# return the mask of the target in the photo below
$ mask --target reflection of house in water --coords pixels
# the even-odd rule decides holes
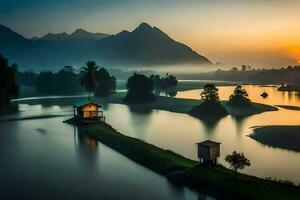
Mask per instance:
[[[81,121],[105,121],[105,117],[103,115],[102,106],[98,104],[91,102],[87,101],[83,101],[81,102],[76,103],[73,105],[74,111],[74,118]]]
[[[79,128],[75,126],[74,127],[74,143],[75,151],[77,159],[79,159],[79,163],[82,164],[89,169],[96,169],[97,167],[97,159],[99,155],[98,142],[98,141],[90,137],[86,134]]]

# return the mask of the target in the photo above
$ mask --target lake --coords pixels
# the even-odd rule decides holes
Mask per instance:
[[[69,116],[55,118],[1,122],[0,147],[0,155],[4,164],[0,165],[1,173],[1,180],[8,180],[3,187],[14,188],[15,195],[22,194],[31,196],[34,190],[38,188],[38,194],[44,198],[50,194],[55,197],[67,193],[70,197],[95,199],[99,197],[153,199],[212,199],[204,195],[198,194],[186,188],[177,188],[172,185],[164,178],[134,163],[111,149],[84,136],[71,126],[61,122],[72,115],[72,108],[70,104],[78,98],[58,99],[61,97],[55,97],[55,101],[50,100],[45,103],[30,99],[19,105],[20,113],[4,117],[6,118],[47,115],[48,114],[68,114]],[[138,138],[163,148],[172,150],[189,158],[196,159],[196,142],[209,139],[221,142],[221,156],[218,162],[227,166],[224,160],[225,156],[235,150],[243,152],[253,164],[242,172],[262,177],[272,177],[282,179],[288,179],[300,183],[300,154],[296,152],[265,146],[247,136],[252,132],[251,127],[265,125],[300,125],[300,112],[282,109],[278,111],[259,114],[241,118],[237,118],[230,116],[225,117],[214,123],[207,124],[200,120],[187,115],[157,110],[142,113],[132,112],[128,106],[116,104],[104,104],[104,113],[108,123],[124,134]],[[300,99],[298,94],[293,92],[278,92],[276,87],[247,85],[245,89],[249,92],[249,98],[253,101],[273,105],[300,105]],[[183,92],[178,92],[176,98],[186,98],[199,99],[201,90],[192,90]],[[227,86],[225,87],[218,87],[221,99],[226,101],[235,87]],[[266,91],[269,95],[265,100],[259,95]]]

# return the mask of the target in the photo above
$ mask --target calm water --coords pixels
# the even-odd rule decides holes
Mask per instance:
[[[106,113],[108,121],[121,132],[131,136],[136,137],[163,148],[172,150],[183,155],[193,159],[197,159],[195,143],[204,140],[209,139],[221,142],[221,154],[220,163],[227,165],[224,161],[224,156],[235,150],[243,152],[250,160],[252,165],[244,170],[245,173],[252,174],[261,177],[274,177],[282,179],[288,179],[300,184],[300,153],[266,146],[259,143],[247,136],[252,132],[251,127],[265,125],[300,125],[300,111],[295,111],[282,109],[274,112],[267,112],[260,114],[242,118],[237,118],[230,116],[225,117],[213,124],[207,124],[188,115],[155,110],[150,113],[132,113],[127,106],[117,105],[108,105]],[[300,96],[294,92],[278,92],[276,87],[244,86],[249,94],[249,98],[253,101],[273,105],[289,105],[300,106]],[[192,91],[180,92],[177,94],[177,98],[190,98],[199,99],[201,90],[190,90]],[[227,100],[232,93],[235,87],[219,87],[221,100]],[[259,95],[263,92],[267,92],[269,97],[264,99]]]
[[[0,167],[0,179],[8,181],[1,181],[1,188],[14,188],[14,195],[21,195],[25,197],[32,195],[34,191],[43,198],[47,196],[54,197],[65,195],[70,198],[84,199],[88,198],[95,199],[99,197],[151,199],[155,198],[166,199],[198,199],[203,197],[185,188],[177,188],[168,183],[166,179],[134,163],[107,147],[81,135],[71,126],[61,122],[68,117],[57,118],[4,122],[0,123],[0,155],[2,159]],[[203,140],[210,139],[221,142],[221,157],[218,161],[225,165],[224,156],[234,150],[242,151],[250,160],[252,165],[243,172],[262,177],[274,177],[282,179],[289,179],[297,183],[300,183],[300,153],[264,146],[247,136],[253,131],[250,127],[264,125],[291,125],[300,124],[300,111],[294,111],[282,109],[275,112],[268,112],[243,118],[225,117],[213,124],[206,124],[199,120],[184,114],[155,110],[145,113],[138,113],[131,111],[126,105],[110,104],[105,104],[104,109],[107,121],[120,132],[138,138],[166,149],[170,149],[185,156],[196,159],[196,148],[195,143]],[[42,104],[35,100],[29,100],[25,103],[20,104],[20,111],[15,117],[36,116],[50,114],[72,114],[72,109],[70,105],[76,99],[70,99],[52,100]],[[300,97],[295,93],[279,92],[273,87],[245,86],[252,100],[258,102],[274,105],[289,105],[300,106]],[[190,98],[199,99],[200,89],[178,93],[176,98]],[[234,88],[230,87],[219,87],[221,99],[228,99]],[[270,96],[265,99],[259,96],[263,92],[267,92]]]
[[[145,168],[136,164],[120,154],[90,138],[85,136],[72,126],[61,122],[70,117],[57,117],[59,118],[12,121],[0,123],[0,156],[1,160],[0,169],[0,193],[1,199],[97,199],[109,198],[110,199],[171,199],[213,199],[208,197],[198,194],[186,188],[178,188],[169,183],[164,177],[160,176]],[[70,113],[70,107],[59,106],[23,105],[20,110],[27,110],[13,117],[36,116],[45,114]]]

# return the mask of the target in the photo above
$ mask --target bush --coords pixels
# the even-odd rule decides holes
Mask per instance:
[[[129,103],[142,103],[152,101],[156,100],[155,99],[155,97],[153,93],[152,93],[154,88],[153,85],[153,81],[149,78],[144,75],[138,74],[136,73],[128,79],[126,86],[128,90],[127,94],[123,100]]]

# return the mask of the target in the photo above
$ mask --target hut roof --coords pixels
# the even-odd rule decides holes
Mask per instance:
[[[88,105],[92,104],[97,106],[98,107],[102,107],[102,106],[98,104],[87,100],[82,100],[84,101],[80,101],[73,104],[74,107],[78,108]]]
[[[208,140],[201,142],[195,144],[197,144],[203,146],[210,147],[217,146],[215,145],[220,145],[221,143],[216,142],[209,140]]]

